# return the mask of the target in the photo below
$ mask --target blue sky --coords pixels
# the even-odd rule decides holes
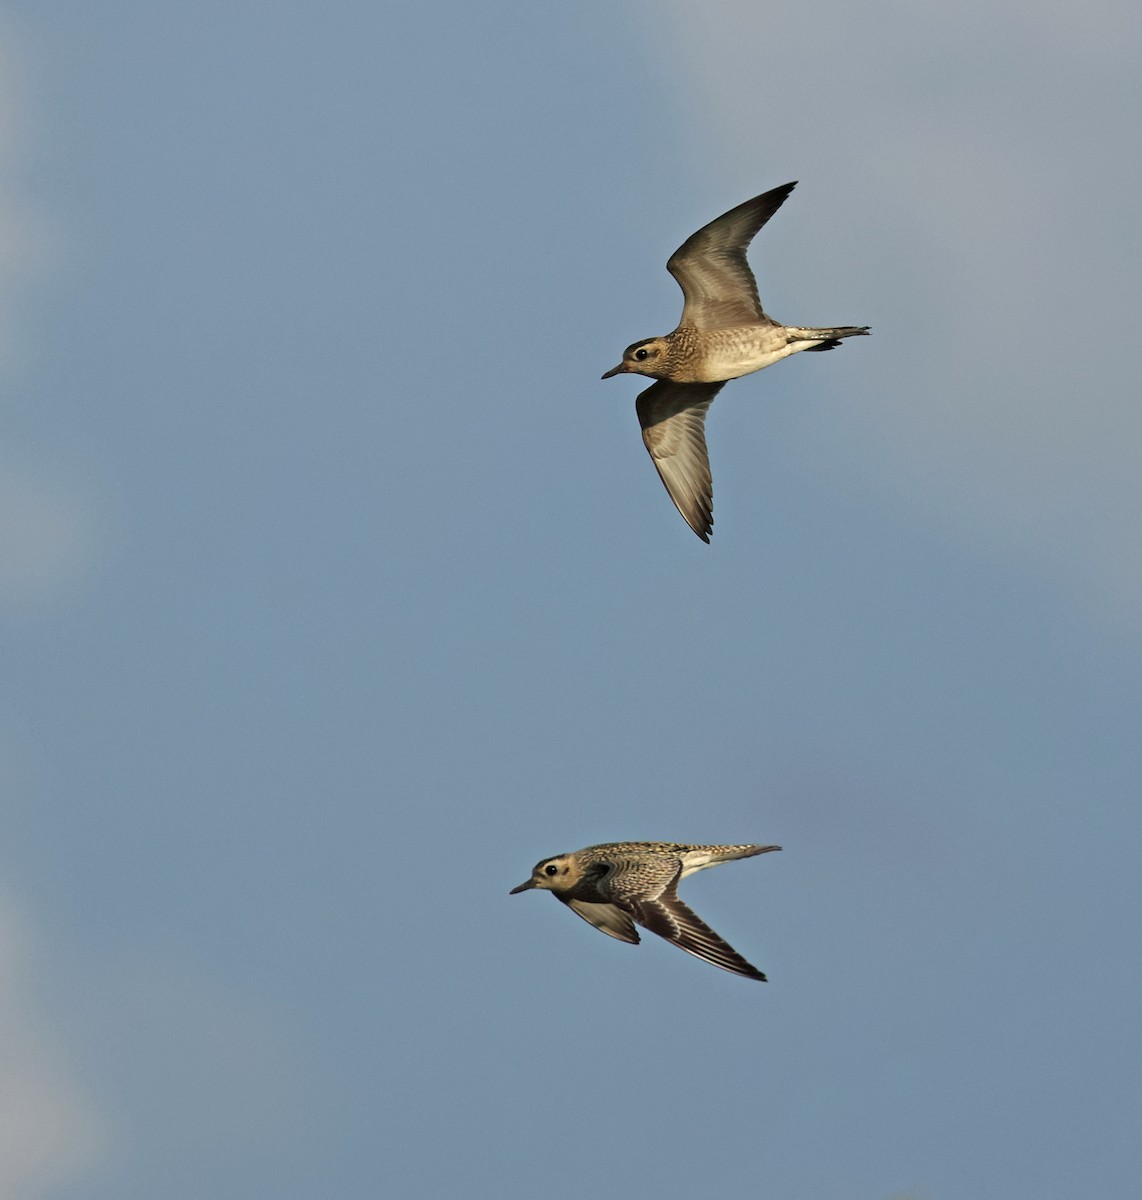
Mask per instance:
[[[1129,3],[924,6],[635,3],[552,6],[311,2],[88,5],[10,2],[0,22],[0,373],[4,379],[0,474],[0,859],[1,1195],[43,1198],[527,1195],[588,1185],[596,1197],[764,1194],[794,1200],[1016,1200],[1133,1195],[1139,1174],[1138,887],[1142,593],[1137,214],[1142,14]],[[802,182],[751,252],[766,308],[791,324],[869,323],[874,335],[727,386],[708,419],[717,526],[708,548],[677,517],[640,445],[631,380],[598,380],[630,341],[673,328],[681,301],[665,258],[691,231],[741,200],[793,178]],[[544,896],[507,896],[541,856],[615,838],[782,843],[785,851],[687,880],[686,898],[771,981],[752,985],[648,938],[638,949],[604,938]]]

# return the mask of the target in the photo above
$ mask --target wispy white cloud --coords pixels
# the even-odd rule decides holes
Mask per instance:
[[[28,206],[23,202],[13,181],[14,170],[26,121],[21,107],[19,89],[20,59],[11,33],[0,24],[0,365],[8,365],[18,354],[13,331],[13,315],[20,288],[45,260],[43,232]]]
[[[18,615],[37,612],[67,596],[82,579],[94,558],[95,534],[92,506],[73,482],[60,477],[40,464],[17,464],[0,460],[0,611]]]
[[[20,453],[11,430],[6,429],[0,441],[0,613],[17,614],[36,612],[68,595],[94,561],[95,531],[94,506],[73,477],[46,464],[42,454]],[[7,376],[7,394],[14,394],[23,370],[34,357],[27,334],[20,334],[19,303],[30,282],[49,268],[45,227],[20,193],[17,168],[28,137],[28,121],[20,97],[20,57],[17,40],[0,24],[0,368]]]
[[[825,429],[814,455],[829,473],[898,493],[966,540],[1039,570],[1093,615],[1142,638],[1142,473],[1136,468],[1142,421],[1136,386],[1142,370],[1138,339],[1123,326],[1137,309],[1142,247],[1134,208],[1142,171],[1124,149],[1142,117],[1136,64],[1142,49],[1142,16],[1136,5],[1106,0],[1080,12],[1065,3],[976,5],[941,11],[885,3],[857,8],[837,4],[760,10],[746,0],[718,0],[699,6],[678,1],[657,28],[682,98],[684,153],[697,174],[725,180],[734,193],[802,175],[799,260],[805,259],[804,231],[827,219],[803,280],[815,307],[797,318],[866,320],[874,326],[875,351],[845,361],[845,381],[868,395],[837,413],[835,443]],[[765,258],[788,273],[794,260],[771,237]],[[815,37],[821,23],[844,27],[844,36]],[[774,307],[780,317],[790,305],[785,294]]]
[[[30,1200],[80,1176],[99,1158],[103,1137],[100,1124],[69,1063],[67,1052],[36,994],[33,963],[41,956],[34,933],[11,898],[0,894],[0,1199]],[[89,557],[82,534],[86,523],[69,487],[54,485],[38,466],[14,464],[10,432],[0,440],[5,452],[0,464],[0,609],[38,609],[45,600],[56,596]],[[13,316],[22,288],[35,273],[41,247],[34,222],[18,196],[12,178],[22,124],[18,101],[18,60],[9,31],[0,26],[0,366],[9,376],[22,359]],[[4,749],[4,781],[12,785],[18,754],[7,753],[21,740],[9,737],[10,713],[0,714],[0,741]]]
[[[103,1136],[91,1105],[76,1080],[65,1051],[37,1001],[31,976],[32,935],[9,901],[0,896],[0,1197],[29,1200],[79,1176],[97,1160]]]
[[[102,1129],[68,1062],[67,1053],[35,994],[33,962],[38,956],[33,932],[10,897],[0,896],[0,1197],[28,1200],[80,1176],[100,1156]],[[9,614],[35,611],[65,593],[90,561],[90,521],[75,488],[34,461],[14,459],[11,434],[5,435],[0,463],[0,610]],[[36,226],[12,182],[22,126],[18,95],[19,60],[8,32],[0,26],[0,368],[8,375],[9,395],[14,371],[24,360],[14,318],[21,291],[36,272],[43,248]],[[10,713],[0,715],[0,738],[10,750]],[[11,774],[11,756],[5,753],[5,778]]]

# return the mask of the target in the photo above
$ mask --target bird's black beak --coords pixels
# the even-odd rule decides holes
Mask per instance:
[[[510,890],[509,894],[515,894],[534,888],[535,886],[534,882],[530,879],[529,880],[518,886]]]
[[[620,363],[619,365],[602,375],[601,379],[605,380],[618,374],[627,372],[627,368],[624,363]]]

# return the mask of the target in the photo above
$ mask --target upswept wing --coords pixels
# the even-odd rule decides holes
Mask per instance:
[[[689,237],[669,259],[667,267],[682,289],[685,300],[681,324],[703,331],[761,322],[771,322],[763,311],[754,277],[746,259],[746,251],[750,241],[781,205],[796,185],[796,180],[745,202],[717,218]]]

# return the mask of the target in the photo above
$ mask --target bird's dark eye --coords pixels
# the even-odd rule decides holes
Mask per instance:
[[[558,872],[558,867],[554,864],[548,864],[544,869],[545,874],[550,877],[556,875]]]
[[[639,361],[645,361],[649,356],[649,351],[645,348],[640,348],[634,352],[634,358]]]

